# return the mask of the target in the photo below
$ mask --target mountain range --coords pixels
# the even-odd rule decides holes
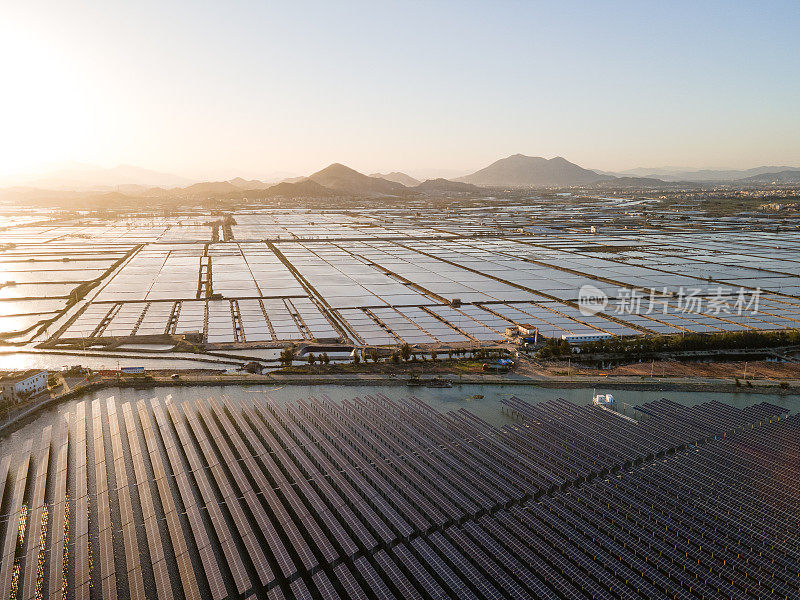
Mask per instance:
[[[705,183],[742,181],[766,174],[772,174],[787,171],[795,171],[800,170],[798,167],[779,166],[762,166],[753,168],[740,170],[732,169],[694,169],[678,167],[646,168],[637,168],[619,172],[605,172],[605,174],[619,177],[625,176],[658,178],[663,181],[689,181]]]
[[[636,169],[627,172],[611,173],[587,169],[559,157],[549,159],[516,154],[497,161],[471,174],[454,180],[441,178],[420,181],[402,172],[364,174],[342,164],[334,163],[306,177],[294,177],[278,182],[238,177],[225,181],[193,182],[177,176],[125,165],[107,169],[90,165],[74,165],[51,172],[39,178],[17,178],[15,187],[0,190],[2,197],[23,201],[38,198],[72,198],[81,192],[92,192],[95,197],[112,198],[107,194],[115,194],[122,198],[161,198],[178,197],[199,199],[212,198],[307,197],[395,197],[416,195],[479,194],[486,188],[584,187],[634,189],[669,187],[694,188],[713,182],[733,181],[746,185],[788,185],[800,183],[800,168],[784,167],[759,167],[742,171],[728,170],[684,171],[678,168]],[[19,182],[31,181],[27,186]]]
[[[90,164],[67,162],[48,166],[38,172],[23,173],[3,178],[0,182],[4,187],[25,186],[57,190],[111,190],[119,186],[132,185],[147,187],[160,187],[169,188],[185,186],[194,183],[191,179],[129,165],[120,165],[110,168]]]
[[[788,169],[778,172],[771,172],[758,174],[738,180],[740,183],[755,184],[777,185],[790,184],[795,184],[800,183],[800,169]]]

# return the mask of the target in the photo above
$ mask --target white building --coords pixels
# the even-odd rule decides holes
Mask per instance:
[[[607,333],[597,332],[598,333],[586,334],[565,334],[561,336],[561,339],[566,341],[570,344],[581,344],[583,343],[611,339],[612,335]]]
[[[3,401],[12,401],[17,402],[24,397],[30,397],[46,389],[49,373],[46,371],[33,369],[18,373],[10,373],[0,377],[0,390]]]
[[[535,335],[537,328],[533,325],[525,323],[526,324],[519,324],[518,327],[519,334],[523,337],[527,337]]]

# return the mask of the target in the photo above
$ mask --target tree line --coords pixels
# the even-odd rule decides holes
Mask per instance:
[[[679,334],[664,336],[618,337],[590,342],[586,342],[574,348],[580,350],[580,354],[608,354],[639,355],[686,351],[715,351],[753,349],[762,349],[800,345],[800,329],[775,331],[745,331],[704,334]],[[539,354],[539,358],[545,358],[571,355],[575,349],[564,340],[549,339]]]

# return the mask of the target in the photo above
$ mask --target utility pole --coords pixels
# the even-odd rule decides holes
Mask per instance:
[[[744,373],[743,378],[746,382],[747,374],[747,361],[745,361],[744,368]]]

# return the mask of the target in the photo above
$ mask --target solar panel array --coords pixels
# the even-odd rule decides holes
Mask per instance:
[[[456,209],[410,198],[404,206],[356,206],[351,210],[259,207],[241,208],[230,215],[232,224],[220,241],[220,217],[190,209],[177,216],[130,214],[113,221],[93,216],[61,218],[51,214],[4,216],[3,246],[0,250],[0,334],[28,342],[47,321],[55,322],[42,336],[74,346],[83,337],[116,338],[162,336],[183,332],[201,332],[208,343],[204,311],[187,310],[184,316],[157,313],[164,306],[212,300],[306,300],[318,306],[337,335],[314,335],[313,327],[277,334],[252,306],[240,313],[244,322],[214,328],[213,343],[281,344],[304,339],[332,340],[344,335],[356,344],[373,337],[377,343],[451,344],[423,328],[397,328],[374,313],[364,322],[363,310],[445,307],[458,298],[464,306],[490,308],[495,318],[479,313],[468,315],[479,323],[470,334],[446,320],[459,333],[443,335],[469,343],[502,341],[504,336],[489,319],[500,318],[535,326],[545,335],[610,333],[616,335],[699,333],[793,329],[800,327],[800,249],[791,232],[743,228],[740,220],[720,224],[696,215],[703,227],[664,222],[661,228],[630,229],[615,220],[652,202],[644,199],[594,198],[583,202],[535,198],[484,200],[479,206],[468,202]],[[707,299],[717,290],[741,290],[761,290],[759,311],[741,314],[706,305],[687,309],[673,295],[700,288]],[[637,314],[615,309],[631,290],[672,294],[668,314],[645,305]],[[574,306],[583,285],[596,287],[611,299],[605,315],[582,315]],[[87,292],[88,312],[67,309],[68,302]],[[602,228],[602,234],[586,234],[588,220]],[[369,330],[374,320],[389,335]],[[352,328],[341,311],[354,311]]]
[[[307,297],[229,300],[188,300],[173,302],[92,303],[85,306],[59,335],[61,340],[94,338],[96,339],[131,336],[144,338],[174,334],[198,333],[210,344],[241,342],[280,342],[300,340],[334,341],[343,336],[317,304]]]
[[[515,421],[497,429],[464,409],[441,414],[414,397],[393,400],[380,394],[336,403],[324,396],[281,405],[263,397],[242,401],[213,398],[177,404],[169,399],[119,403],[114,399],[81,401],[38,430],[29,425],[22,440],[0,441],[6,452],[0,462],[0,545],[0,593],[3,598],[348,598],[797,598],[800,590],[800,415],[786,416],[786,410],[763,402],[741,410],[715,401],[688,407],[663,400],[636,407],[643,416],[637,423],[600,408],[553,400],[534,405],[514,397],[503,402]]]
[[[458,297],[464,304],[508,306],[549,302],[570,319],[568,328],[544,320],[541,326],[552,334],[607,332],[613,334],[711,332],[797,328],[800,323],[800,250],[794,230],[778,231],[779,214],[744,214],[722,220],[691,204],[680,208],[692,221],[676,221],[678,206],[660,212],[657,199],[590,197],[531,197],[459,199],[457,207],[444,199],[415,198],[379,205],[356,202],[346,208],[291,206],[246,202],[225,218],[198,207],[167,215],[136,212],[105,218],[95,215],[66,215],[39,209],[7,209],[0,218],[4,244],[0,250],[0,334],[27,341],[44,322],[57,319],[55,327],[45,335],[73,341],[91,335],[101,322],[68,322],[75,312],[64,313],[69,298],[82,295],[91,282],[100,282],[86,296],[98,303],[168,303],[215,299],[217,293],[225,300],[306,298],[334,310],[443,306]],[[677,293],[691,287],[762,290],[762,311],[746,316],[703,310],[640,315],[620,314],[611,319],[576,314],[572,303],[585,283],[598,288],[616,302],[622,289]],[[107,337],[147,336],[165,323],[146,321],[140,329],[132,319],[139,306],[131,306],[103,328]],[[251,327],[254,343],[272,343],[261,326]],[[200,332],[202,323],[193,318],[180,329]],[[653,226],[641,226],[644,208]],[[601,233],[589,234],[590,225],[596,225]],[[221,221],[230,222],[220,237]]]
[[[679,258],[666,256],[663,264],[631,265],[628,256],[598,257],[582,249],[560,248],[557,241],[521,237],[511,239],[387,240],[359,242],[357,246],[340,242],[247,242],[204,244],[152,244],[136,251],[131,259],[102,283],[93,301],[60,328],[59,339],[139,337],[198,332],[211,344],[272,343],[305,340],[331,341],[346,335],[354,342],[372,345],[481,343],[505,341],[505,326],[531,324],[546,336],[605,333],[623,336],[646,333],[715,332],[797,328],[800,324],[800,307],[789,297],[763,293],[756,312],[721,311],[707,302],[694,307],[683,306],[679,296],[649,300],[646,289],[677,294],[700,285],[710,294],[710,282],[697,277],[704,269],[670,273],[667,268]],[[577,290],[586,283],[598,287],[611,298],[605,314],[585,315],[569,302],[577,300]],[[56,305],[21,308],[27,313],[7,317],[8,326],[33,325],[60,308]],[[625,309],[619,289],[641,289],[640,310]],[[714,282],[752,286],[758,281],[733,277],[720,270]],[[334,319],[346,324],[347,332],[332,325]],[[643,261],[648,251],[634,253],[636,261]],[[464,304],[458,309],[448,305],[456,298]]]

